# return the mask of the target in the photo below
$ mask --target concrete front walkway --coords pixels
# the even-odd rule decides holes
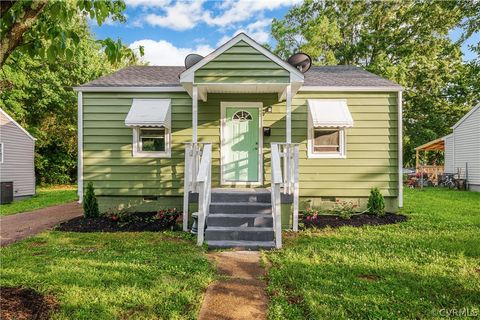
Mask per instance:
[[[54,206],[36,210],[30,212],[20,213],[8,216],[0,217],[0,245],[3,246],[23,239],[49,229],[59,223],[81,215],[83,214],[82,206],[75,202]]]
[[[222,278],[210,285],[207,289],[200,312],[199,319],[202,320],[213,319],[232,320],[243,319],[247,320],[256,319],[266,319],[268,300],[265,291],[266,284],[261,277],[265,276],[265,271],[260,265],[260,253],[257,251],[228,251],[224,252],[211,253],[210,257],[215,260],[219,274]]]

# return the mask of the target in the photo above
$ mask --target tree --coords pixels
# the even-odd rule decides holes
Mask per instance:
[[[83,201],[84,216],[87,218],[95,218],[99,217],[100,213],[99,212],[98,202],[94,191],[94,187],[92,181],[87,184],[86,192]]]
[[[126,7],[123,0],[77,0],[59,1],[37,0],[1,0],[0,5],[1,18],[0,29],[0,67],[4,65],[9,56],[15,51],[26,53],[33,57],[47,58],[51,63],[60,57],[71,59],[75,54],[80,42],[80,35],[68,27],[69,23],[75,20],[78,15],[87,16],[101,25],[108,19],[124,22],[125,18],[123,12]],[[98,41],[104,48],[108,59],[113,63],[118,62],[126,57],[131,59],[135,57],[132,51],[122,44],[120,40],[115,41],[109,38]],[[140,48],[140,54],[143,54],[143,48]]]
[[[343,1],[339,0],[313,1],[309,0],[291,9],[283,20],[274,19],[272,26],[272,35],[277,41],[275,52],[285,58],[295,52],[302,51],[310,55],[315,65],[332,65],[341,64],[361,66],[367,70],[401,84],[405,88],[404,99],[404,153],[405,164],[410,165],[414,163],[414,147],[449,133],[450,127],[480,98],[478,65],[465,63],[460,48],[462,43],[479,28],[480,1]],[[457,28],[464,28],[464,34],[456,43],[450,39],[449,32]]]
[[[15,50],[2,68],[0,74],[0,107],[7,111],[11,116],[37,138],[36,145],[35,166],[37,182],[45,184],[74,183],[76,176],[77,138],[77,98],[71,87],[90,81],[133,62],[127,59],[113,64],[109,62],[100,46],[92,36],[84,17],[76,16],[73,20],[68,22],[63,28],[78,35],[80,39],[76,49],[76,54],[69,59],[60,55],[55,62],[44,61],[39,58],[33,58],[21,51]],[[51,15],[43,15],[40,19],[51,20]],[[49,23],[47,20],[40,23]]]

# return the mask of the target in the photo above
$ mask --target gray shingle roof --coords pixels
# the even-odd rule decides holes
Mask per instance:
[[[305,73],[304,86],[308,86],[343,87],[395,87],[402,88],[399,85],[391,81],[369,72],[361,68],[353,66],[342,66],[327,66],[313,67]]]
[[[80,87],[150,87],[173,86],[181,86],[178,75],[186,69],[182,66],[130,66],[113,73],[92,81]],[[341,87],[396,87],[401,88],[398,84],[354,66],[321,66],[319,67],[312,67],[305,75],[304,86]]]

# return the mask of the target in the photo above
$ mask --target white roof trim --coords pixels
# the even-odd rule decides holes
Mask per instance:
[[[125,120],[125,125],[128,127],[162,127],[171,128],[171,99],[133,99],[132,105]]]
[[[110,87],[104,86],[106,87],[74,87],[73,90],[80,92],[186,92],[185,88],[178,86],[166,86],[148,87],[126,86]]]
[[[403,87],[399,87],[391,86],[393,87],[381,86],[374,86],[376,87],[368,86],[302,86],[298,91],[309,91],[316,92],[314,91],[330,92],[334,91],[353,92],[396,92],[403,91]]]
[[[20,129],[30,138],[34,141],[38,140],[35,138],[26,130],[20,125],[11,117],[1,108],[0,107],[0,112],[9,120]]]
[[[313,127],[340,127],[344,128],[353,126],[353,119],[351,115],[347,105],[347,101],[343,99],[308,99],[308,103],[309,111],[312,121]]]
[[[193,82],[194,76],[194,72],[202,67],[239,42],[244,41],[258,51],[282,67],[290,72],[290,77],[291,81],[303,81],[304,75],[297,69],[269,51],[265,48],[249,37],[245,33],[241,33],[231,39],[208,55],[196,64],[180,74],[180,82]]]
[[[454,129],[456,128],[463,122],[471,115],[477,110],[480,108],[480,103],[474,107],[467,113],[453,126],[450,128]]]
[[[444,135],[441,139],[445,141],[445,140],[453,137],[453,133],[452,133],[450,134],[449,134],[445,136]]]

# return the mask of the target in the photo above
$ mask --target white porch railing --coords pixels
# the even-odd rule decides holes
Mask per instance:
[[[271,183],[272,205],[272,214],[274,222],[274,228],[276,247],[280,249],[282,245],[281,230],[281,193],[291,195],[293,195],[293,230],[298,231],[299,192],[299,144],[287,143],[271,143]]]
[[[197,179],[198,169],[200,165],[200,155],[201,157],[200,143],[189,142],[185,144],[185,157],[184,180],[184,186],[183,209],[183,230],[188,232],[188,220],[189,196],[191,192],[197,192],[196,177]]]
[[[196,181],[199,194],[198,209],[198,222],[197,245],[202,245],[204,240],[205,224],[207,218],[209,214],[209,210],[211,197],[211,179],[212,157],[212,144],[205,144],[203,150],[197,177],[196,176]]]

